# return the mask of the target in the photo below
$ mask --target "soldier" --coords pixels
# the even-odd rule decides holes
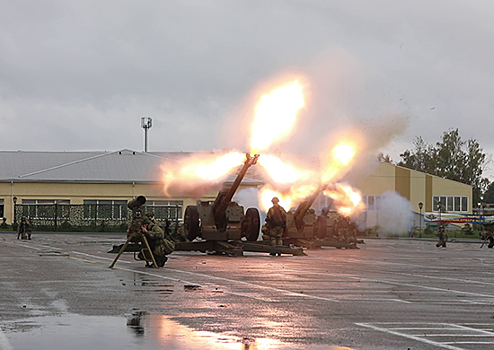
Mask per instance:
[[[279,205],[279,200],[277,197],[273,197],[272,201],[273,205],[268,211],[266,219],[266,226],[268,230],[270,238],[270,246],[283,245],[282,237],[285,231],[286,227],[286,212],[284,208]]]
[[[448,239],[448,237],[445,231],[445,227],[444,226],[440,226],[437,234],[435,235],[438,236],[438,241],[436,245],[436,247],[441,247],[439,246],[446,247],[446,243]]]
[[[174,241],[177,242],[189,242],[189,240],[186,235],[183,222],[181,222],[176,228],[172,236]]]
[[[485,242],[485,241],[489,240],[488,248],[493,248],[494,246],[494,234],[493,229],[494,229],[493,225],[485,225],[483,226],[487,228],[487,231],[485,235],[485,239],[484,244]]]
[[[17,228],[17,238],[18,240],[21,236],[21,239],[26,239],[31,240],[31,229],[29,221],[27,221],[27,219],[24,215],[21,219],[21,221]]]
[[[142,231],[145,234],[158,267],[163,267],[168,259],[166,256],[174,251],[175,247],[175,243],[165,232],[159,225],[152,221],[151,221],[147,215],[143,222]]]
[[[134,210],[133,211],[132,221],[127,231],[127,238],[134,234],[142,234],[143,218],[142,212],[141,208],[138,208]],[[138,242],[140,238],[136,235],[130,240],[133,242]]]
[[[339,242],[344,242],[349,243],[350,225],[348,218],[342,215],[340,215],[340,217],[337,222],[335,226],[338,239]]]
[[[327,235],[328,227],[327,216],[329,211],[327,208],[323,208],[321,214],[317,219],[315,227],[315,236],[320,239],[324,239]]]

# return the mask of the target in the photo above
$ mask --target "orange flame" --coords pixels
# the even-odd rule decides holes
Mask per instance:
[[[262,188],[259,195],[261,210],[267,212],[270,207],[272,206],[272,202],[271,201],[273,197],[277,197],[279,200],[279,204],[286,210],[288,210],[291,206],[291,198],[271,189],[264,188],[263,190]]]
[[[180,175],[186,178],[193,178],[197,177],[208,180],[214,180],[226,175],[234,168],[240,165],[245,159],[245,154],[236,152],[232,152],[221,156],[211,162],[212,161],[203,161],[197,162],[197,161],[184,167],[180,171]]]
[[[231,152],[226,154],[220,155],[215,154],[211,155],[209,154],[200,156],[196,155],[187,159],[183,159],[176,163],[162,167],[164,173],[163,177],[165,194],[169,195],[168,190],[173,185],[184,187],[197,188],[220,179],[230,174],[232,170],[242,164],[245,159],[245,154],[238,152]]]
[[[260,198],[261,210],[266,211],[272,206],[271,201],[273,197],[278,197],[280,201],[280,205],[287,211],[295,205],[299,204],[309,196],[318,188],[314,185],[303,185],[292,188],[288,194],[281,193],[277,191],[270,188],[265,188],[261,189],[260,194]]]
[[[264,167],[264,168],[275,182],[285,184],[289,183],[290,184],[304,178],[307,178],[310,174],[306,171],[301,171],[294,166],[290,165],[286,162],[284,162],[279,158],[275,156],[271,155],[262,155],[259,159],[258,164]]]
[[[297,120],[297,112],[305,106],[302,87],[296,79],[294,82],[278,88],[268,94],[262,96],[258,104],[255,109],[255,115],[251,130],[251,144],[250,148],[252,153],[260,153],[276,141],[281,141],[290,135]]]
[[[338,183],[324,191],[324,194],[334,199],[337,210],[341,215],[348,216],[352,216],[359,213],[366,208],[365,206],[361,199],[362,199],[361,194],[355,190],[350,186]]]
[[[339,176],[343,176],[345,172],[349,167],[356,153],[355,147],[349,144],[342,143],[333,148],[329,158],[328,164],[324,170],[322,176],[322,182],[327,183],[335,180]]]

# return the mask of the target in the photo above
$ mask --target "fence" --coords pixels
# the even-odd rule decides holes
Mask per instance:
[[[32,230],[43,231],[89,231],[104,232],[109,231],[122,232],[126,231],[131,220],[132,212],[126,205],[120,204],[83,204],[79,205],[65,204],[23,204],[14,206],[14,229],[24,215],[31,224]],[[142,206],[143,213],[153,212],[156,220],[159,224],[164,226],[167,219],[173,227],[178,224],[182,217],[182,206],[171,206],[149,205],[151,206]]]

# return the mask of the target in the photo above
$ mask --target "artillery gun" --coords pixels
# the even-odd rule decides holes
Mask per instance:
[[[313,210],[310,210],[314,202],[321,193],[328,188],[328,184],[320,186],[309,198],[301,203],[294,212],[287,212],[287,226],[286,237],[284,239],[284,243],[289,245],[292,244],[296,246],[304,246],[308,248],[318,248],[322,246],[326,246],[338,248],[358,249],[356,242],[349,241],[336,238],[333,232],[329,232],[328,219],[325,213],[317,217]]]
[[[301,249],[294,249],[287,247],[269,247],[256,243],[260,232],[260,214],[257,208],[249,208],[244,212],[244,207],[235,202],[231,201],[250,167],[256,164],[259,156],[258,154],[252,156],[246,153],[246,159],[234,181],[231,185],[224,184],[214,201],[198,201],[196,205],[187,205],[184,216],[184,232],[190,242],[176,242],[175,250],[189,251],[194,250],[204,252],[212,252],[216,254],[224,254],[236,256],[243,255],[243,251],[248,251],[300,255],[305,255]],[[195,240],[198,236],[201,240]]]
[[[213,203],[206,201],[198,201],[196,205],[190,205],[186,207],[184,219],[184,228],[187,238],[192,241],[197,237],[207,240],[219,241],[238,240],[244,237],[249,241],[256,241],[259,235],[260,221],[260,216],[257,208],[248,208],[244,216],[244,208],[237,203],[231,201],[246,173],[249,168],[257,163],[258,154],[251,156],[246,153],[246,159],[244,164],[231,186],[224,184]]]

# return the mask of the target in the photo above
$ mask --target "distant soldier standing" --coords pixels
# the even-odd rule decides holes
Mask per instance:
[[[21,236],[21,239],[26,239],[31,240],[31,229],[29,221],[26,220],[28,219],[24,216],[23,216],[17,228],[17,238],[18,240]]]
[[[286,227],[286,212],[284,208],[279,205],[279,200],[276,196],[272,200],[273,205],[268,211],[266,219],[266,226],[267,226],[270,238],[270,246],[283,245],[282,235],[285,231]]]
[[[445,231],[445,230],[444,226],[440,226],[437,234],[435,235],[438,237],[438,241],[436,245],[436,247],[441,247],[439,246],[446,247],[446,243],[448,239],[448,237]]]

